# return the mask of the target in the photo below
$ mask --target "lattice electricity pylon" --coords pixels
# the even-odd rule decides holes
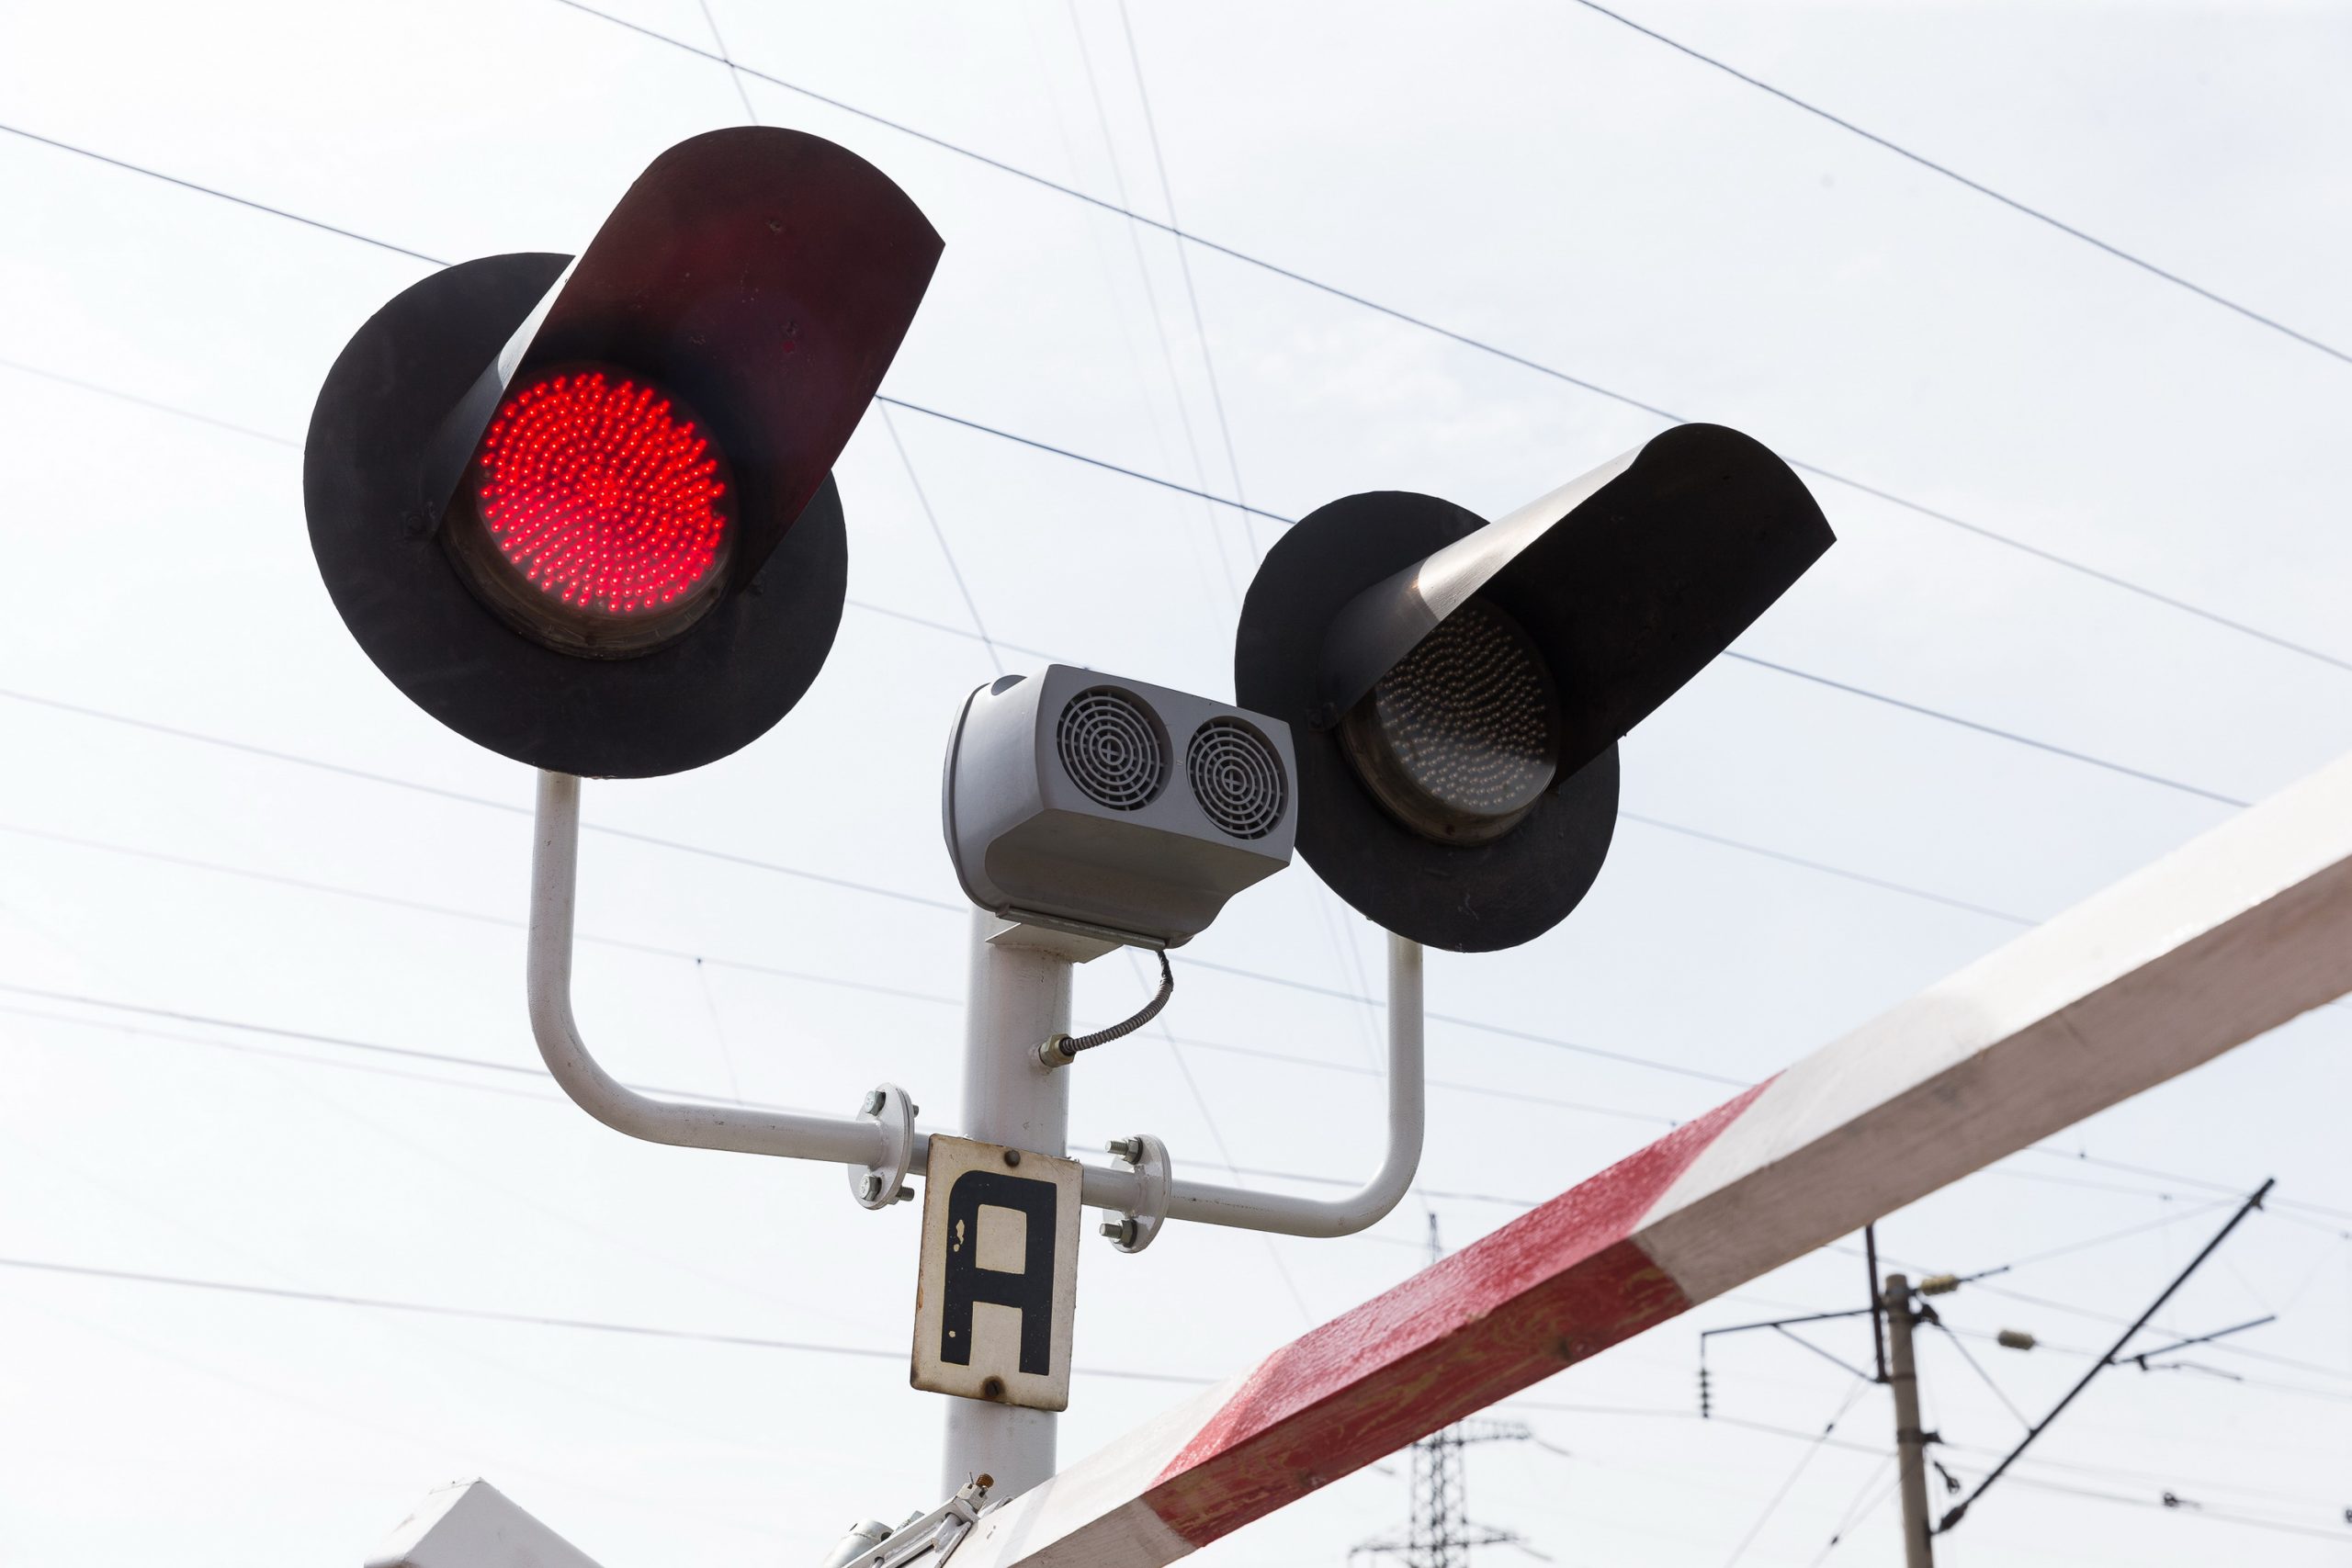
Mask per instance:
[[[1519,1423],[1468,1419],[1411,1445],[1413,1517],[1401,1537],[1391,1536],[1363,1542],[1350,1550],[1350,1562],[1363,1556],[1394,1558],[1408,1568],[1467,1568],[1473,1548],[1507,1544],[1540,1560],[1550,1561],[1517,1533],[1478,1524],[1464,1517],[1464,1449],[1473,1443],[1532,1440],[1535,1434]]]
[[[1412,1517],[1401,1539],[1393,1536],[1363,1542],[1351,1549],[1350,1562],[1365,1556],[1396,1558],[1408,1568],[1467,1568],[1471,1550],[1479,1546],[1508,1545],[1548,1562],[1516,1533],[1476,1524],[1464,1517],[1464,1468],[1462,1450],[1472,1444],[1499,1441],[1538,1441],[1531,1429],[1520,1423],[1470,1417],[1411,1445]],[[1432,1264],[1443,1256],[1435,1213],[1429,1214],[1429,1247]]]

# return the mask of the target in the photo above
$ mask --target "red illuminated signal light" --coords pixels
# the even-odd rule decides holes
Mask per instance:
[[[525,635],[562,651],[618,658],[651,650],[691,626],[718,597],[738,532],[731,481],[721,454],[700,422],[659,388],[624,375],[582,367],[544,374],[511,391],[494,413],[476,452],[466,490],[472,505],[452,513],[447,542],[478,595]]]

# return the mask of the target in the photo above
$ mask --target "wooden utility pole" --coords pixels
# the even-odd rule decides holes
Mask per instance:
[[[1889,1368],[1887,1380],[1894,1394],[1898,1464],[1898,1484],[1905,1568],[1934,1568],[1926,1480],[1926,1435],[1921,1427],[1913,1340],[1915,1320],[1907,1276],[1895,1272],[1886,1277],[1883,1303],[1888,1331]]]

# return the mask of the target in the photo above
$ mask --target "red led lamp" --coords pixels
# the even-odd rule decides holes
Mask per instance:
[[[641,379],[592,366],[544,371],[507,393],[485,430],[442,536],[474,593],[518,632],[553,649],[593,657],[625,658],[650,651],[684,632],[718,601],[737,536],[734,490],[722,455],[701,423],[671,395]]]

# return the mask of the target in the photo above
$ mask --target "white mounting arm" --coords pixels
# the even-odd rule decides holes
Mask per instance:
[[[633,1137],[671,1145],[809,1159],[846,1165],[881,1166],[890,1158],[889,1137],[876,1120],[664,1100],[639,1093],[615,1079],[592,1056],[574,1021],[571,996],[581,781],[576,776],[542,771],[538,776],[527,958],[528,1012],[541,1055],[552,1076],[573,1100],[602,1122]]]
[[[1262,1192],[1181,1179],[1171,1181],[1165,1217],[1305,1237],[1332,1237],[1362,1232],[1387,1215],[1408,1191],[1421,1155],[1425,1118],[1424,1064],[1423,952],[1419,944],[1390,932],[1387,939],[1387,1147],[1380,1168],[1363,1187],[1348,1196],[1327,1200]],[[1133,1214],[1142,1199],[1134,1168],[1086,1167],[1082,1195],[1085,1203]]]
[[[541,771],[538,779],[527,957],[528,1008],[535,1038],[550,1074],[571,1099],[603,1123],[634,1137],[677,1145],[800,1158],[883,1171],[922,1172],[927,1165],[928,1135],[913,1132],[902,1107],[889,1107],[890,1122],[876,1114],[843,1117],[662,1100],[638,1092],[615,1079],[593,1057],[573,1018],[571,997],[581,780],[571,775]],[[1385,1216],[1403,1199],[1419,1167],[1424,1127],[1422,953],[1419,945],[1392,933],[1388,939],[1388,1134],[1384,1163],[1365,1187],[1343,1198],[1313,1199],[1177,1179],[1170,1183],[1165,1217],[1308,1237],[1338,1236],[1363,1230]],[[1134,1215],[1145,1207],[1143,1185],[1132,1166],[1086,1166],[1080,1197],[1086,1205]],[[887,1179],[866,1206],[884,1207],[897,1195]]]

